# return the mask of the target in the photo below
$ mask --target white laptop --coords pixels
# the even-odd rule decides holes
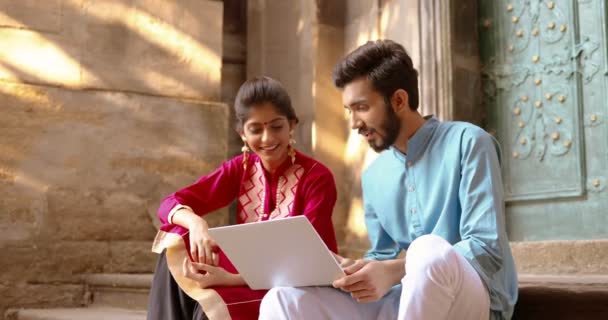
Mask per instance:
[[[267,289],[280,286],[296,287],[307,286],[329,286],[335,280],[345,275],[336,259],[305,216],[298,216],[280,219],[221,227],[209,229],[209,233],[215,240],[234,265],[251,289]]]

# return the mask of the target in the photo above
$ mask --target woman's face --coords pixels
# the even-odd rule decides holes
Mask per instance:
[[[295,124],[287,119],[285,115],[280,114],[275,106],[269,102],[257,105],[251,106],[249,112],[249,116],[243,125],[243,129],[240,133],[243,140],[247,143],[251,150],[259,156],[267,170],[275,169],[286,160],[288,153],[288,147],[290,138],[290,134]]]

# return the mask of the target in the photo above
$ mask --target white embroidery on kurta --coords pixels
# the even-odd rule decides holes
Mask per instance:
[[[239,214],[240,223],[246,223],[260,220],[264,213],[264,205],[266,185],[262,166],[260,162],[257,162],[249,168],[249,175],[243,182],[243,186],[239,200],[240,207]],[[304,173],[304,168],[298,164],[294,164],[289,168],[279,177],[277,189],[276,202],[276,207],[270,214],[269,219],[273,219],[287,217],[292,212],[298,185]]]

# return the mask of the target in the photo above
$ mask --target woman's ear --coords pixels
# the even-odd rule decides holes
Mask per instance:
[[[289,129],[291,134],[293,134],[295,130],[296,124],[297,126],[297,121],[295,120],[289,120]]]

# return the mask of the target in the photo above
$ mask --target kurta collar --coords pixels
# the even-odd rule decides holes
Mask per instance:
[[[423,153],[431,138],[435,130],[439,124],[439,122],[434,115],[424,116],[425,122],[414,134],[408,141],[408,151],[407,155],[403,154],[400,150],[393,146],[390,147],[395,157],[403,162],[407,162],[411,164],[415,163],[420,157]]]
[[[278,177],[284,173],[288,169],[293,165],[289,156],[286,159],[277,169],[274,174],[272,174],[266,170],[261,162],[261,160],[259,156],[258,155],[256,161],[259,162],[261,167],[264,171],[264,175],[268,178],[274,178]],[[298,162],[298,158],[300,155],[300,153],[296,151],[296,163]]]

